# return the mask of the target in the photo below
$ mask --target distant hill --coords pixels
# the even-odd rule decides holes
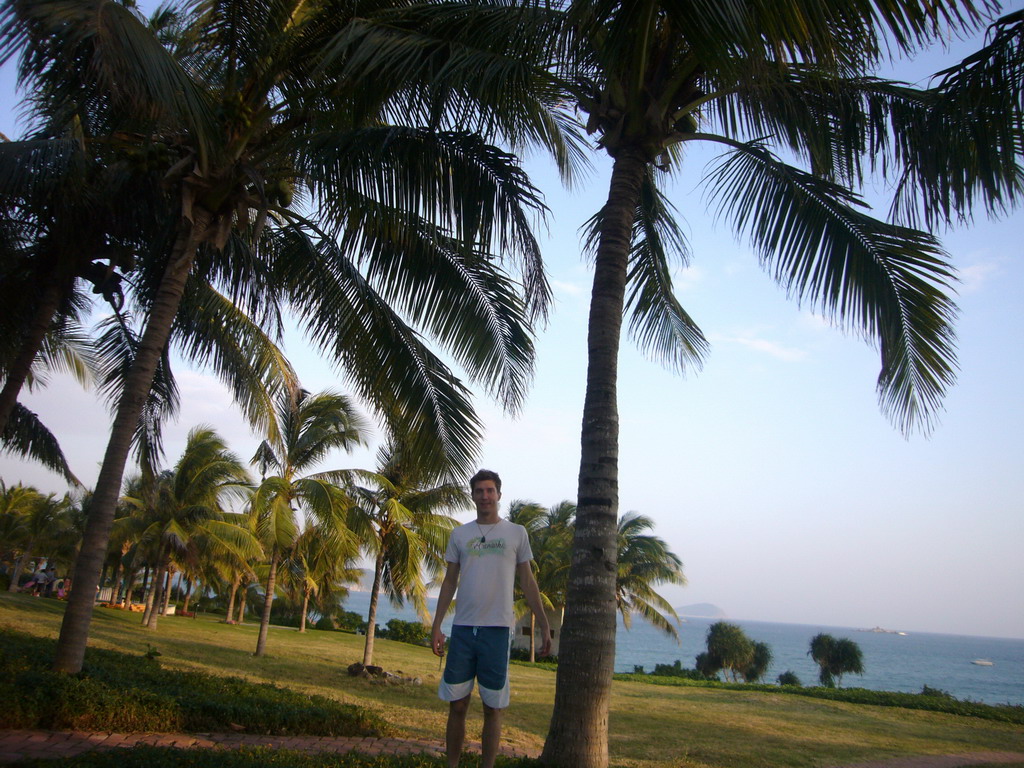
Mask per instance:
[[[713,604],[707,603],[699,603],[675,608],[677,614],[682,617],[723,619],[728,618],[727,614],[719,607]]]

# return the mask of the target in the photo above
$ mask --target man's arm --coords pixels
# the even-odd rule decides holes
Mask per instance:
[[[432,648],[435,655],[442,656],[444,652],[445,637],[441,630],[441,626],[455,593],[459,581],[460,563],[448,562],[446,573],[439,591],[432,628]]]
[[[551,649],[551,638],[550,627],[537,584],[533,574],[530,561],[517,564],[517,574],[520,587],[541,629],[542,642],[539,651],[539,656],[547,656]]]

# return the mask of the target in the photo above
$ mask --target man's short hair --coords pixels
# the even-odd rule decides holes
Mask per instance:
[[[481,469],[471,478],[469,483],[471,491],[475,490],[476,484],[483,481],[490,480],[494,482],[495,486],[499,493],[501,492],[501,479],[497,472],[486,469]]]

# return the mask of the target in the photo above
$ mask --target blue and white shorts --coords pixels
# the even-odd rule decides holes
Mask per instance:
[[[484,704],[493,709],[505,709],[510,703],[510,689],[508,672],[512,635],[508,627],[480,627],[453,625],[444,673],[439,684],[438,695],[442,700],[451,702],[465,698],[473,692],[474,679],[478,681],[480,694]]]

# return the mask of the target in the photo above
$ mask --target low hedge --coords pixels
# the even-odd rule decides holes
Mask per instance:
[[[402,756],[369,756],[356,753],[340,754],[308,754],[294,751],[264,748],[229,750],[183,749],[138,746],[133,748],[87,753],[76,757],[60,759],[59,764],[71,768],[200,768],[301,768],[443,768],[447,764],[444,758],[424,755]],[[498,757],[497,768],[534,768],[540,764],[535,760],[524,758],[515,759]],[[31,760],[19,762],[18,767],[49,768],[57,763],[52,760]],[[479,755],[465,755],[461,764],[469,768],[479,766]]]
[[[0,629],[0,700],[6,703],[0,710],[0,727],[89,730],[179,732],[224,731],[234,726],[250,733],[277,735],[300,734],[331,736],[386,736],[394,730],[382,717],[362,707],[340,703],[323,696],[307,695],[269,684],[250,683],[241,679],[163,669],[151,658],[98,649],[87,649],[83,671],[77,675],[56,674],[49,669],[56,641]]]
[[[883,706],[938,712],[1017,724],[1024,724],[1024,707],[1013,705],[990,705],[977,702],[959,700],[947,694],[928,689],[922,694],[868,690],[861,688],[842,688],[779,686],[764,684],[697,681],[680,677],[645,674],[623,674],[615,674],[613,679],[665,686],[702,687],[749,691],[782,693],[849,703]]]

